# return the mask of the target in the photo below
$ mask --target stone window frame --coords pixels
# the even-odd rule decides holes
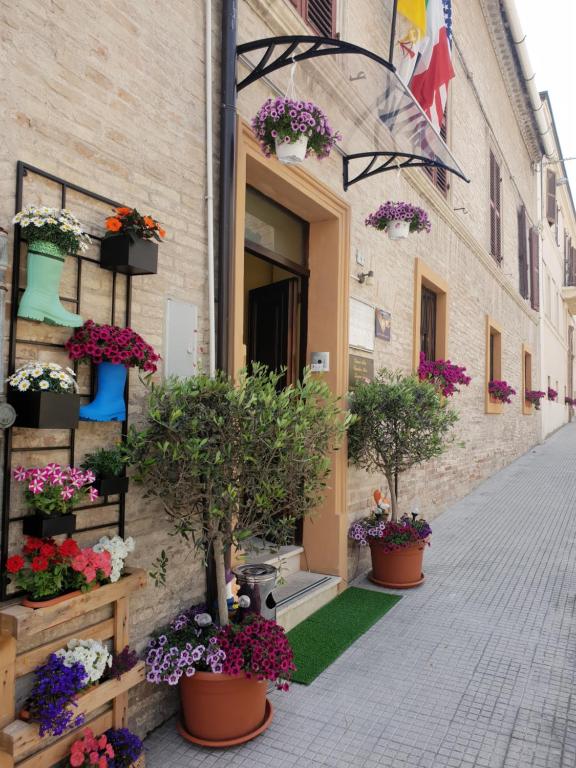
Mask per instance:
[[[435,343],[436,359],[446,359],[448,354],[448,328],[449,290],[448,283],[425,264],[420,258],[416,256],[414,274],[414,306],[413,315],[414,319],[413,332],[413,371],[418,370],[420,355],[420,335],[422,290],[423,286],[435,293],[437,297],[436,308],[436,334]]]
[[[488,313],[486,316],[486,330],[485,334],[486,354],[485,379],[485,414],[497,415],[502,413],[503,405],[502,403],[492,398],[488,389],[488,385],[491,378],[491,368],[493,371],[493,380],[502,380],[502,328]],[[491,348],[494,350],[494,360],[492,364]],[[491,339],[492,335],[494,338],[494,343],[492,346]]]

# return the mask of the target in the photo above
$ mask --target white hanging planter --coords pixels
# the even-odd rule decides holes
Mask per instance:
[[[410,221],[396,220],[389,223],[387,229],[389,239],[393,240],[404,239],[408,237],[410,232]]]
[[[300,138],[293,143],[287,143],[277,137],[275,138],[276,156],[281,163],[288,165],[304,163],[308,144],[308,139],[304,134]]]

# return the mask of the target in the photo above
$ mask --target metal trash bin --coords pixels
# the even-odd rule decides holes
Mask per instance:
[[[276,584],[278,568],[267,564],[245,564],[232,569],[239,587],[238,596],[247,595],[251,602],[249,610],[258,613],[267,619],[276,620],[276,602],[272,593]]]

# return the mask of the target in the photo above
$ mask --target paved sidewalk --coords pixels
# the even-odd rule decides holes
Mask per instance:
[[[288,694],[273,693],[276,716],[268,732],[245,746],[222,752],[197,749],[178,738],[172,721],[156,731],[146,742],[148,768],[316,768],[321,765],[330,768],[473,768],[573,768],[576,764],[576,426],[570,425],[502,471],[435,520],[432,546],[425,555],[426,584],[411,592],[309,687],[293,685]]]

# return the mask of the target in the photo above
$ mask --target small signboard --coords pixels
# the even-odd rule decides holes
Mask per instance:
[[[374,359],[358,355],[351,354],[349,357],[349,386],[352,387],[359,382],[372,380],[374,377]]]
[[[391,341],[391,313],[383,309],[375,308],[375,337],[387,341]]]
[[[363,349],[370,352],[374,351],[374,305],[359,300],[354,298],[350,298],[349,310],[349,346]]]

